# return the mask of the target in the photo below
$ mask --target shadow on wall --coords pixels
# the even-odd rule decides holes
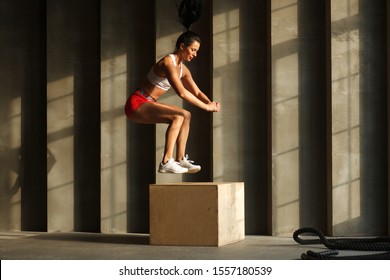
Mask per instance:
[[[14,180],[8,184],[0,184],[4,189],[0,191],[7,196],[0,199],[9,199],[17,193],[21,188],[21,184],[20,173],[19,175],[21,157],[20,148],[16,148],[12,149],[5,146],[0,146],[0,165],[2,169],[3,174],[12,173],[16,175]],[[49,173],[55,164],[56,161],[53,155],[48,148],[47,153],[47,166],[48,168],[47,173]]]
[[[0,165],[2,168],[1,172],[4,179],[5,174],[12,173],[16,174],[16,179],[8,184],[1,184],[2,189],[1,192],[4,196],[0,197],[3,203],[5,199],[9,200],[9,198],[13,196],[18,192],[21,187],[19,172],[20,162],[20,148],[11,149],[5,146],[0,146]]]

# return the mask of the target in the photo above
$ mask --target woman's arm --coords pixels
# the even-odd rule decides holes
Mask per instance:
[[[207,111],[212,111],[216,112],[219,111],[219,104],[215,102],[211,102],[207,97],[207,96],[198,92],[198,96],[202,96],[202,99],[199,98],[194,94],[184,87],[184,86],[177,73],[177,71],[173,64],[168,59],[164,59],[162,64],[164,71],[165,75],[166,75],[169,82],[175,91],[181,98],[194,105],[198,107]],[[189,74],[184,72],[188,71],[189,72],[188,68],[184,68],[182,64],[183,70],[183,78]],[[196,87],[197,88],[196,84],[194,83]]]
[[[183,74],[182,81],[185,88],[189,91],[195,96],[203,102],[207,104],[211,103],[210,99],[207,96],[207,95],[202,92],[197,85],[193,79],[191,73],[187,67],[183,64]]]

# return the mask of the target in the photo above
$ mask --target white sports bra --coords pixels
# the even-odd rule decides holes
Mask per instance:
[[[161,77],[155,74],[154,69],[154,65],[150,70],[148,74],[147,73],[147,78],[149,81],[151,83],[157,87],[164,90],[169,90],[171,86],[167,78],[168,77]],[[168,55],[171,57],[175,67],[176,67],[176,62],[175,58],[173,54]],[[179,78],[183,77],[182,76],[182,63],[180,63],[180,73]]]

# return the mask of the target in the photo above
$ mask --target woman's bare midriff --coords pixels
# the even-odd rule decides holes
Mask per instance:
[[[147,79],[148,78],[144,78],[140,83],[138,86],[138,88],[140,88],[144,90],[147,93],[154,99],[156,100],[162,95],[167,92],[166,91],[166,90],[161,89],[150,83]]]

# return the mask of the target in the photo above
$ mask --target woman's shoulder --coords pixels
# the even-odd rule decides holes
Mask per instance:
[[[167,55],[163,57],[158,60],[155,64],[155,65],[162,66],[166,66],[173,63],[172,62],[172,61],[170,57],[168,56],[170,55]]]
[[[175,58],[173,54],[167,54],[169,55],[165,55],[162,59],[164,62],[165,63],[167,64],[176,66],[175,63]]]
[[[155,64],[155,66],[157,65],[159,69],[164,68],[175,68],[176,66],[174,61],[170,55],[167,55],[163,57]]]

